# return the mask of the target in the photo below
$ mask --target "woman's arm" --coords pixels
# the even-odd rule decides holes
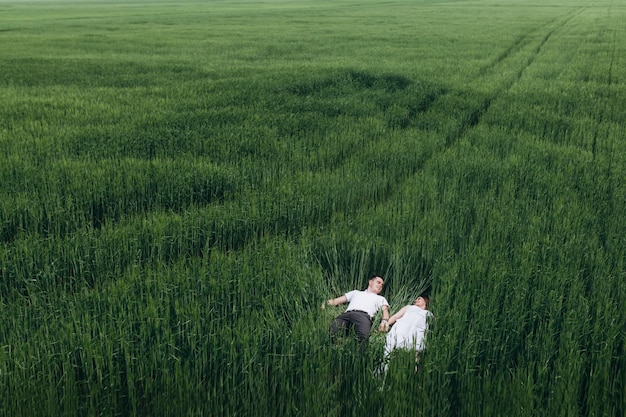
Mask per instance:
[[[388,325],[390,326],[392,325],[399,319],[404,315],[409,306],[409,305],[408,305],[402,308],[397,312],[393,315],[392,315],[388,321]]]

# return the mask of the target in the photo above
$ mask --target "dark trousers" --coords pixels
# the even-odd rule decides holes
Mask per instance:
[[[353,329],[356,334],[357,338],[360,342],[366,342],[368,341],[373,321],[366,312],[353,310],[343,313],[334,319],[331,325],[331,336],[346,335]]]

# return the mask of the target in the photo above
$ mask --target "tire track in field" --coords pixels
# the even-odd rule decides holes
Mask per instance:
[[[470,130],[478,124],[489,109],[492,103],[520,80],[527,68],[531,66],[551,38],[562,28],[583,12],[587,7],[582,7],[555,18],[519,38],[511,45],[469,79],[467,88],[463,90],[448,90],[442,91],[412,118],[422,118],[429,125],[420,127],[427,131],[434,131],[445,137],[443,144],[425,151],[418,160],[413,161],[408,171],[401,174],[396,173],[387,186],[377,195],[375,207],[386,203],[398,190],[402,189],[402,185],[418,172],[432,159],[451,147]],[[450,123],[450,112],[457,103],[462,105],[468,102],[467,92],[472,90],[474,84],[478,85],[485,84],[485,79],[490,77],[492,73],[512,59],[519,59],[520,54],[529,54],[519,67],[490,94],[481,98],[471,106],[467,106],[453,115]],[[341,160],[341,167],[337,167],[334,172],[341,172],[343,166],[368,157],[368,149],[373,150],[380,145],[380,139],[358,150],[354,153]],[[347,213],[355,213],[364,208],[351,206],[343,210]],[[440,121],[441,125],[430,125],[431,120]],[[414,137],[407,135],[406,141],[415,141]],[[321,221],[320,225],[328,222]]]
[[[480,84],[509,59],[513,59],[519,54],[524,52],[524,48],[537,41],[536,33],[549,29],[539,40],[528,58],[520,68],[492,94],[486,97],[473,107],[468,108],[456,115],[458,123],[446,128],[435,127],[433,128],[445,136],[444,146],[430,150],[420,160],[415,162],[412,170],[400,178],[396,178],[396,182],[385,190],[377,201],[381,203],[389,199],[402,185],[409,178],[421,169],[431,159],[452,146],[472,128],[478,124],[494,100],[513,86],[523,75],[526,70],[534,61],[550,38],[561,28],[583,12],[586,8],[580,8],[569,12],[564,16],[556,17],[525,35],[520,37],[493,60],[477,71],[475,75],[471,77],[468,83],[470,91],[473,83]],[[442,91],[411,117],[422,117],[443,120],[450,109],[450,101],[464,102],[467,90],[446,90]],[[376,141],[350,155],[345,155],[336,171],[340,171],[344,165],[348,165],[353,161],[363,158],[370,146],[373,150],[380,143]],[[425,131],[433,129],[426,126]],[[353,206],[352,211],[356,210]]]
[[[491,62],[478,70],[477,75],[471,80],[474,80],[485,75],[489,71],[494,69],[505,60],[510,57],[521,51],[524,47],[532,42],[533,38],[530,33],[527,33],[517,38],[518,39],[501,53]],[[559,27],[564,25],[573,18],[576,17],[573,14],[577,15],[582,12],[582,8],[570,13],[570,16],[562,23],[557,23],[560,17],[556,17],[534,30],[536,32],[549,27],[556,23]],[[545,44],[546,39],[551,36],[555,29],[553,29],[547,35],[541,45]]]
[[[588,5],[571,11],[565,15],[553,19],[529,33],[519,38],[510,46],[492,61],[479,70],[468,82],[468,88],[462,91],[453,91],[447,96],[442,96],[440,101],[443,108],[437,111],[444,113],[448,110],[445,101],[450,100],[449,96],[453,94],[458,101],[463,102],[463,98],[468,90],[472,90],[473,84],[485,84],[485,78],[489,77],[491,73],[497,72],[499,67],[504,66],[507,61],[518,58],[520,54],[524,54],[524,49],[536,42],[528,57],[513,75],[504,81],[501,86],[478,102],[474,107],[470,107],[457,117],[463,118],[457,126],[445,132],[445,149],[450,147],[474,127],[479,124],[482,118],[487,112],[494,101],[507,91],[521,79],[526,71],[534,62],[550,39],[562,28],[586,10]],[[537,32],[546,31],[537,43]]]
[[[600,198],[594,200],[594,204],[597,204],[596,211],[601,219],[607,219],[612,217],[616,211],[615,194],[615,178],[619,176],[615,171],[615,138],[611,133],[611,128],[603,126],[606,119],[617,120],[616,112],[622,112],[621,108],[611,105],[616,94],[611,88],[615,81],[613,72],[617,62],[616,58],[619,27],[612,26],[611,30],[613,35],[609,52],[609,61],[606,80],[607,93],[603,101],[603,105],[598,117],[592,143],[592,156],[595,161],[599,153],[598,142],[605,142],[601,148],[606,165],[598,170],[598,177],[605,182],[606,186],[598,190]],[[610,241],[611,231],[611,223],[602,220],[599,224],[599,239],[603,248],[607,251],[607,245]],[[613,8],[613,2],[608,6],[607,15],[612,18]],[[587,374],[591,371],[587,369]]]
[[[471,130],[480,123],[485,114],[489,111],[491,104],[508,91],[521,79],[526,71],[535,61],[551,38],[574,19],[590,7],[584,6],[567,12],[530,31],[517,39],[506,49],[472,76],[463,90],[446,90],[436,97],[423,112],[415,116],[420,118],[426,125],[420,126],[419,121],[416,125],[425,131],[434,132],[444,137],[443,143],[428,151],[415,163],[411,172],[407,172],[394,183],[377,202],[376,206],[384,204],[412,177],[424,167],[428,162],[449,149]],[[488,78],[501,67],[504,72],[508,63],[513,60],[521,60],[516,69],[512,70],[510,75],[505,79],[489,94],[467,97],[473,91],[480,91],[482,86],[488,83]],[[415,141],[415,137],[407,137],[408,141]],[[456,105],[464,107],[458,111]]]
[[[600,127],[604,120],[606,115],[610,110],[612,114],[617,109],[613,106],[609,107],[606,100],[604,106],[598,118],[598,122],[593,136],[592,145],[592,155],[595,160],[597,154],[598,138],[600,134]],[[609,65],[606,83],[609,91],[611,86],[613,83],[613,71],[616,59],[615,57],[617,48],[617,37],[618,29],[613,27],[612,32],[613,34],[612,45],[610,53]],[[613,2],[608,8],[607,14],[611,16],[613,6]],[[612,143],[608,144],[609,148],[613,148]],[[608,142],[608,133],[606,133],[607,139]]]

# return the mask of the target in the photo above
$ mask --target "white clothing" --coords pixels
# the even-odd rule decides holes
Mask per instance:
[[[382,306],[389,306],[387,300],[382,296],[372,292],[354,290],[345,294],[346,297],[349,303],[346,311],[358,310],[366,312],[372,319]]]
[[[402,317],[396,321],[389,332],[386,337],[385,354],[387,358],[394,349],[403,349],[420,351],[424,349],[424,340],[425,334],[428,328],[428,324],[427,319],[433,316],[431,312],[411,304],[407,309]]]

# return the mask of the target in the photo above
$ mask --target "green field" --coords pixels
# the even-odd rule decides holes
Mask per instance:
[[[459,417],[488,416],[625,416],[626,403],[626,0],[454,0],[82,1],[0,1],[0,416],[402,416]],[[385,295],[393,313],[429,287],[434,317],[417,373],[410,353],[394,356],[384,382],[375,375],[385,336],[375,331],[365,353],[351,343],[330,343],[327,329],[342,307],[320,309],[323,300],[364,285],[374,273],[386,278]]]

